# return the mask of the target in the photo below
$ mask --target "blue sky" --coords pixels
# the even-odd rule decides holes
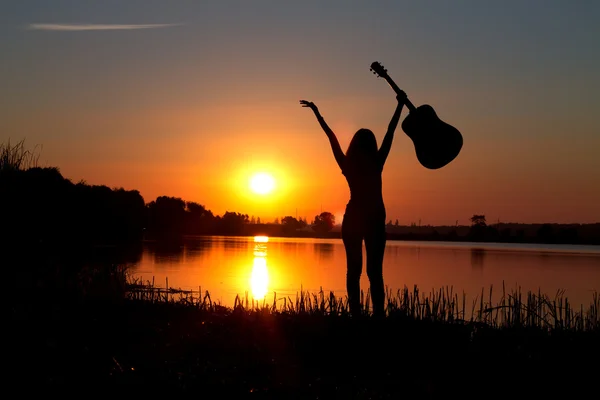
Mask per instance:
[[[248,209],[265,217],[288,215],[294,208],[289,199],[309,192],[301,203],[310,218],[321,206],[342,211],[348,195],[324,140],[311,115],[296,104],[300,97],[315,101],[340,138],[344,148],[357,127],[372,127],[380,140],[393,110],[394,96],[383,80],[374,78],[367,69],[372,61],[379,60],[415,104],[432,103],[441,117],[461,129],[465,138],[465,150],[451,166],[435,174],[418,168],[408,139],[399,131],[384,178],[387,213],[405,223],[430,216],[431,223],[448,223],[480,212],[506,220],[600,221],[600,160],[600,124],[595,117],[600,104],[597,95],[600,88],[600,2],[590,1],[326,1],[78,1],[4,1],[0,7],[0,88],[0,141],[26,139],[27,143],[43,145],[42,161],[59,166],[64,175],[74,180],[139,189],[148,202],[162,193],[201,202],[217,212]],[[252,159],[255,164],[287,172],[288,190],[275,204],[236,198],[236,188],[218,183],[237,173],[239,159]],[[451,191],[453,200],[441,211],[434,199]],[[326,183],[309,185],[306,178],[322,172]],[[303,164],[309,154],[323,160],[319,168]],[[282,156],[290,146],[298,150]],[[565,213],[565,204],[575,211]]]

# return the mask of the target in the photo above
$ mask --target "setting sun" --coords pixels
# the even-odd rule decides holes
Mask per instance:
[[[275,186],[275,182],[273,178],[270,174],[264,173],[257,173],[251,177],[250,182],[250,188],[254,193],[263,195],[269,193],[273,190]]]

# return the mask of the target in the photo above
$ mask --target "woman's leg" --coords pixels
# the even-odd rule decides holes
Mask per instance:
[[[342,224],[342,237],[346,252],[347,268],[346,284],[350,309],[351,314],[354,316],[360,315],[360,279],[362,272],[362,242],[363,238],[357,226],[354,226],[350,220],[345,217]]]
[[[382,223],[378,223],[370,228],[365,237],[365,242],[367,257],[367,274],[370,284],[371,297],[373,304],[374,316],[385,316],[385,310],[384,301],[385,295],[383,277],[383,261],[386,243],[385,221]]]

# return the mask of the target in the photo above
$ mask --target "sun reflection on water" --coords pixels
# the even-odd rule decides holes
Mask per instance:
[[[268,236],[255,236],[254,238],[254,242],[257,243],[267,243],[269,240]]]
[[[250,286],[253,298],[256,300],[262,300],[265,296],[267,294],[269,281],[269,276],[267,266],[267,250],[268,236],[255,236],[254,239],[255,244],[254,249],[254,255],[253,266],[250,279]]]

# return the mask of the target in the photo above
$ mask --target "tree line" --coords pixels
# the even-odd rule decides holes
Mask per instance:
[[[533,223],[529,224],[519,223],[498,223],[488,224],[485,215],[474,214],[470,219],[470,225],[433,226],[412,224],[408,226],[404,226],[388,223],[387,228],[388,238],[400,240],[462,241],[477,242],[527,243],[566,244],[600,244],[600,223],[583,224]]]
[[[183,235],[264,235],[340,237],[339,230],[332,231],[336,223],[335,215],[327,211],[322,212],[309,221],[305,218],[297,218],[288,215],[276,219],[274,223],[263,223],[259,218],[230,210],[221,215],[216,215],[204,205],[174,197],[160,196],[148,204],[137,190],[126,190],[122,188],[110,188],[104,185],[90,185],[83,181],[75,183],[63,177],[57,167],[39,167],[33,153],[25,150],[21,142],[16,146],[0,145],[0,209],[4,211],[0,225],[0,244],[5,245],[12,243],[69,243],[75,245],[79,243],[114,244],[150,239],[176,239]],[[412,240],[449,240],[562,243],[600,243],[600,224],[560,226],[556,224],[543,224],[536,227],[534,232],[505,224],[487,225],[485,215],[473,215],[470,227],[423,227],[412,224],[409,228],[389,221],[387,225],[388,238]]]
[[[0,205],[4,215],[0,230],[3,243],[14,241],[56,242],[67,241],[74,244],[83,242],[105,244],[123,243],[144,239],[171,239],[183,235],[200,235],[204,234],[231,235],[248,233],[248,226],[265,225],[244,213],[228,211],[221,215],[216,215],[202,204],[175,197],[161,196],[147,203],[137,190],[126,190],[122,188],[110,188],[104,185],[90,185],[83,181],[74,183],[62,176],[58,168],[43,168],[35,166],[28,168],[0,168]],[[283,233],[289,234],[311,225],[315,233],[329,232],[335,223],[335,217],[330,212],[322,212],[309,223],[303,218],[297,219],[291,216],[285,216],[276,224]]]

